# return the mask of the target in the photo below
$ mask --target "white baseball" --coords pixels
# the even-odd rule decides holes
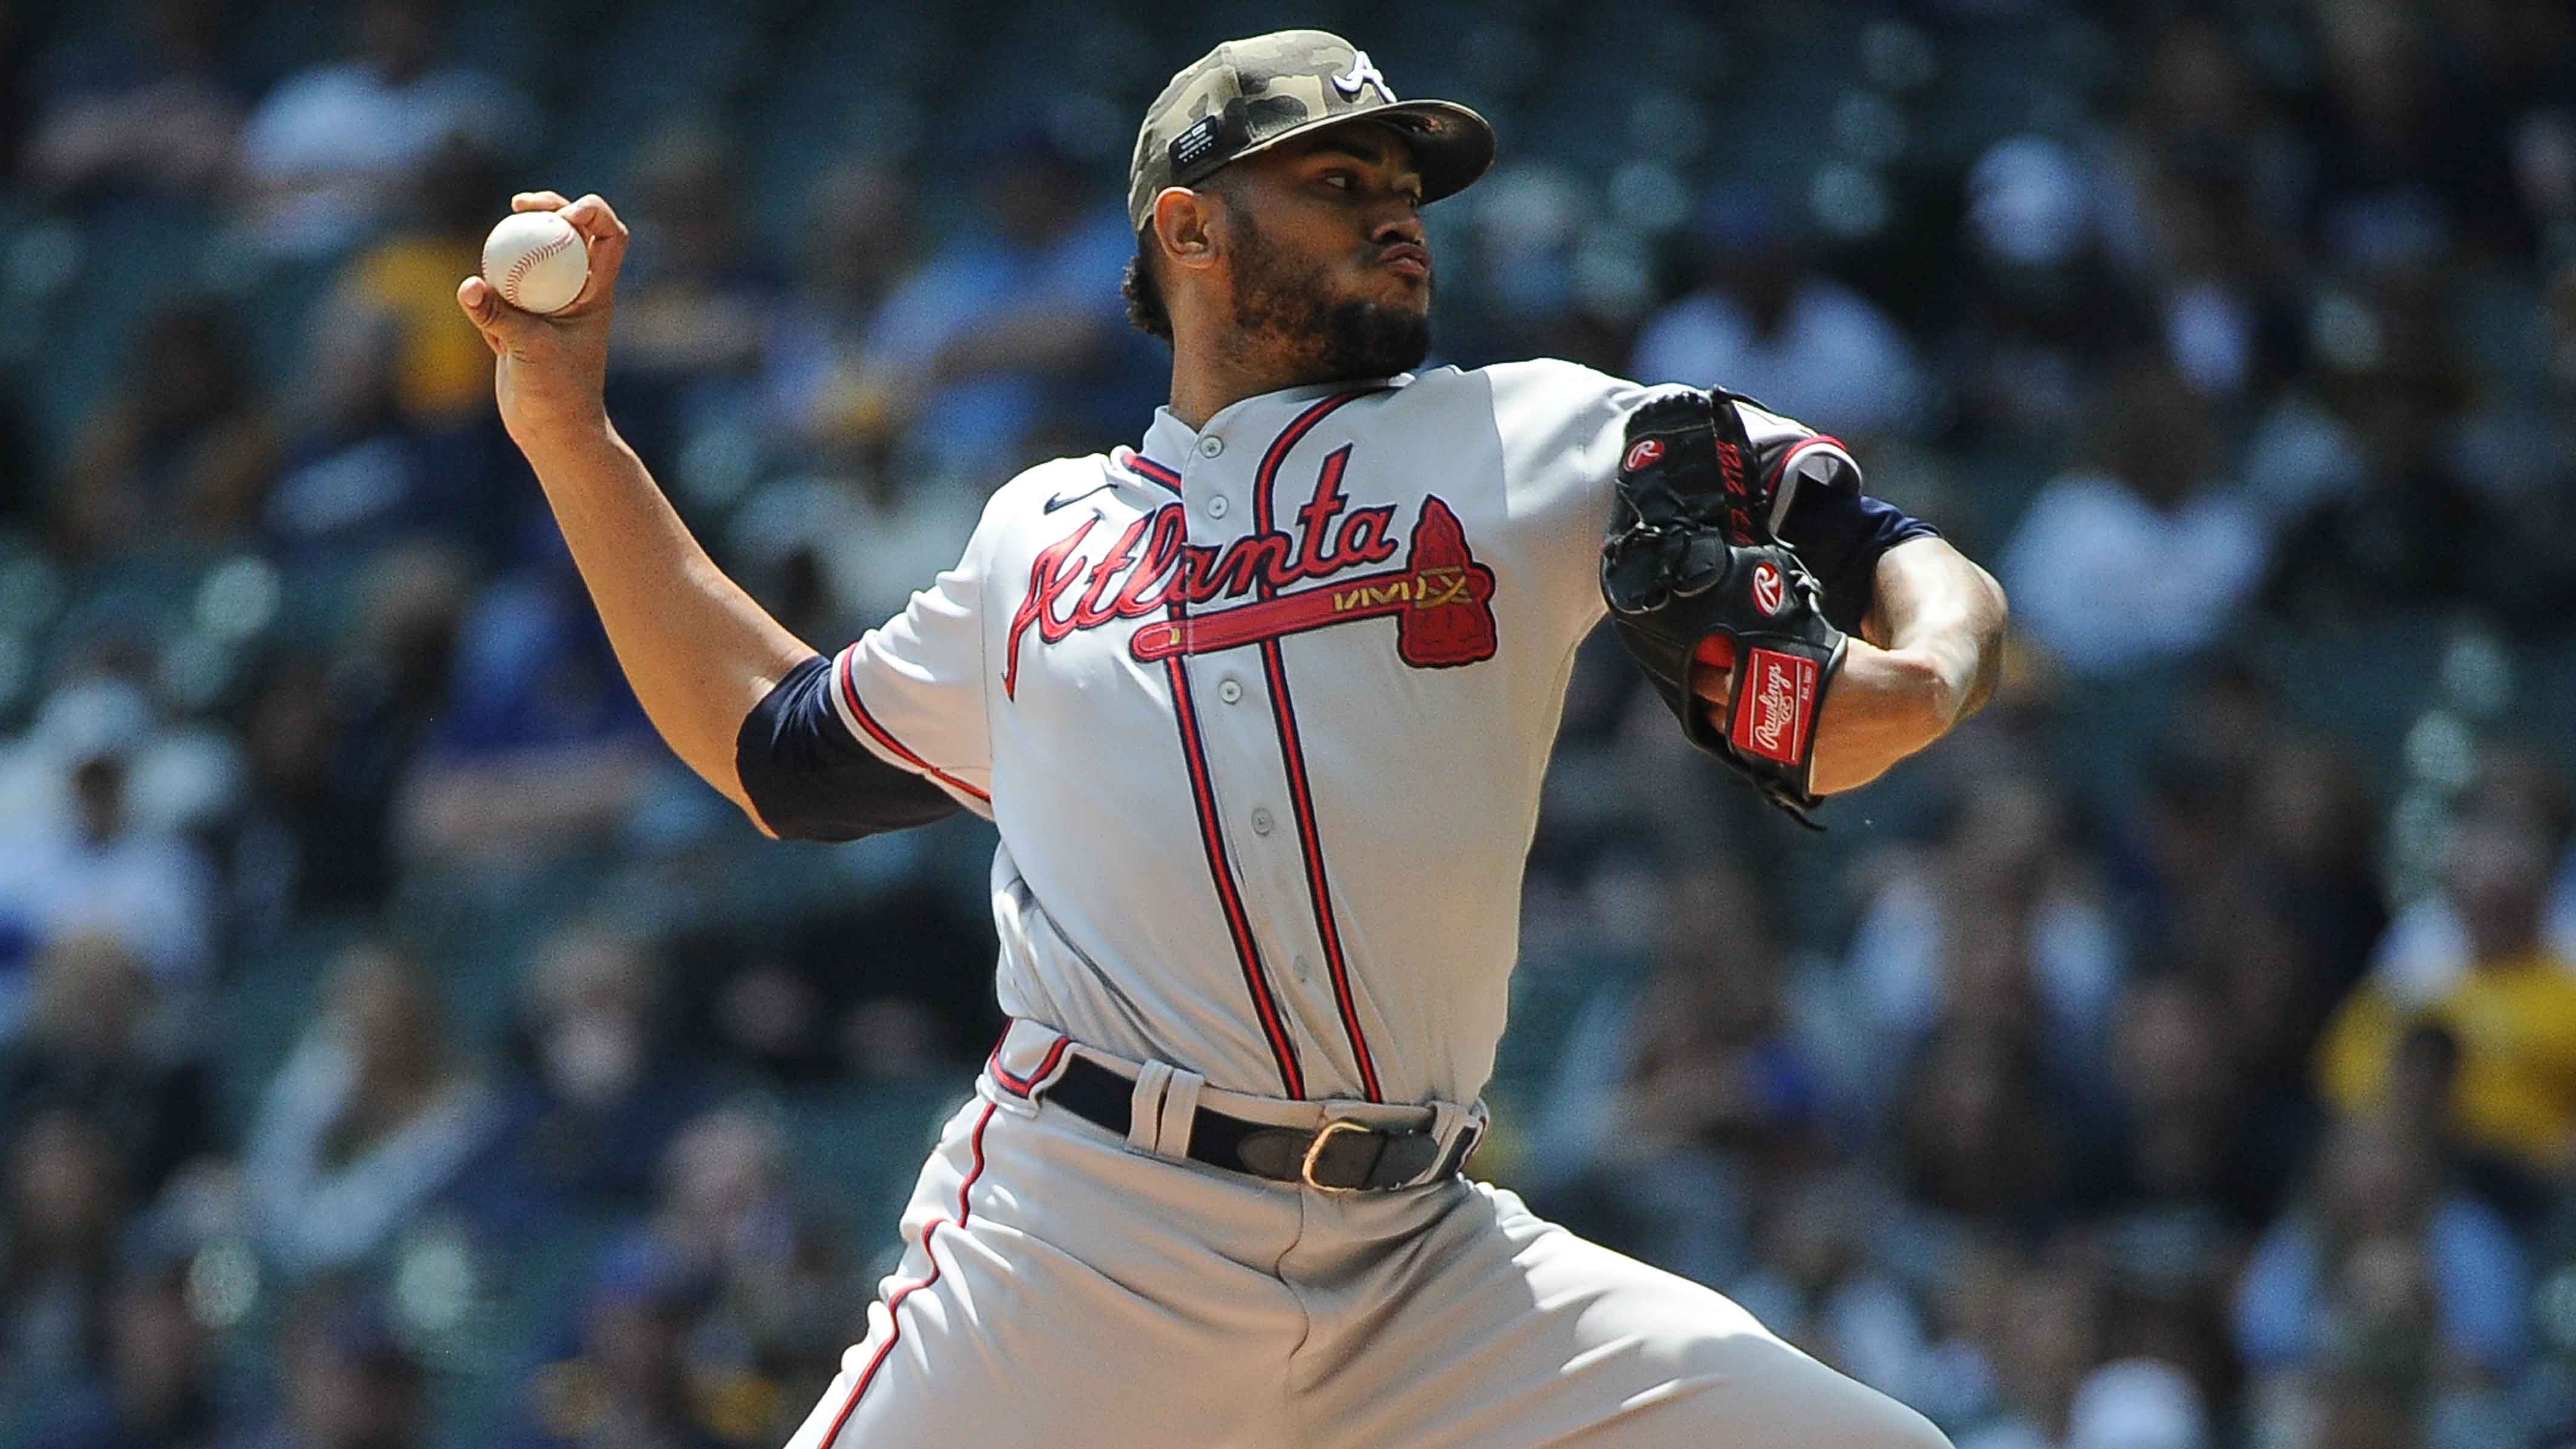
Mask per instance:
[[[582,236],[556,212],[539,210],[512,214],[494,227],[483,246],[481,270],[486,281],[512,306],[538,314],[555,313],[575,301],[589,276],[588,254]]]

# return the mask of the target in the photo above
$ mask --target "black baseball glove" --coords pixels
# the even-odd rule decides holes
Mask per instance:
[[[1733,765],[1771,801],[1814,829],[1813,750],[1822,701],[1846,654],[1847,637],[1824,616],[1821,588],[1796,555],[1770,529],[1771,484],[1763,479],[1733,394],[1692,391],[1656,399],[1632,414],[1616,479],[1612,520],[1602,549],[1601,586],[1620,638],[1681,723],[1688,740]],[[1734,668],[1721,731],[1710,718],[1711,705],[1692,689],[1694,669],[1701,664]]]

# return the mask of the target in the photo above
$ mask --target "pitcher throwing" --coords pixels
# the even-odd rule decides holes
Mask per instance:
[[[995,491],[960,559],[884,625],[827,659],[789,634],[711,564],[604,416],[600,386],[625,229],[598,196],[521,195],[517,210],[558,210],[589,243],[591,280],[564,312],[525,315],[468,279],[458,297],[495,351],[502,415],[536,470],[635,691],[674,751],[774,836],[838,841],[967,810],[994,821],[999,1002],[1014,1022],[923,1171],[902,1225],[908,1253],[792,1447],[1717,1445],[1719,1449],[1923,1449],[1946,1442],[1920,1415],[1800,1354],[1717,1293],[1587,1243],[1465,1175],[1505,1009],[1525,859],[1575,648],[1615,604],[1624,636],[1700,742],[1801,811],[1935,740],[1991,691],[2004,604],[1991,579],[1923,525],[1864,495],[1843,447],[1729,394],[1643,387],[1557,360],[1423,371],[1434,269],[1419,211],[1473,183],[1493,159],[1492,130],[1464,106],[1399,98],[1370,57],[1327,33],[1295,30],[1222,45],[1175,77],[1146,115],[1133,161],[1131,312],[1174,349],[1171,394],[1132,448],[1038,465]]]

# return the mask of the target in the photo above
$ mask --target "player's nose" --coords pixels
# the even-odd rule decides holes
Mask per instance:
[[[1400,243],[1410,243],[1420,246],[1425,245],[1426,234],[1419,213],[1399,199],[1389,203],[1388,208],[1372,219],[1370,241],[1382,247]]]

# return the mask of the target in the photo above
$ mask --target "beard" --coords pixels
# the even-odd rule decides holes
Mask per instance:
[[[1245,213],[1238,213],[1234,321],[1242,340],[1256,347],[1279,350],[1295,361],[1295,373],[1309,382],[1387,376],[1412,370],[1427,358],[1431,339],[1427,307],[1413,312],[1370,301],[1333,296],[1325,266],[1318,261],[1290,256],[1271,243]]]

